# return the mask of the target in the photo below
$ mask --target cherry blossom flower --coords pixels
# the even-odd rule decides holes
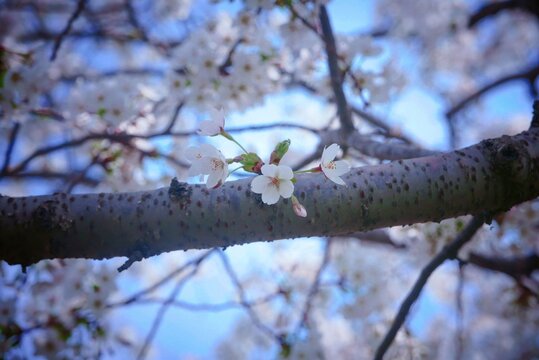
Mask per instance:
[[[211,116],[211,120],[204,121],[200,124],[200,128],[196,131],[200,135],[211,136],[215,136],[221,134],[224,130],[225,117],[222,109],[211,109],[210,112]]]
[[[219,150],[209,144],[203,144],[199,147],[191,147],[186,150],[186,156],[192,163],[189,172],[189,176],[204,175],[208,175],[206,183],[207,188],[215,188],[221,185],[226,179],[228,175],[228,171],[227,160]]]
[[[280,197],[287,198],[291,198],[294,188],[292,181],[294,175],[292,170],[290,167],[283,165],[275,165],[271,164],[269,165],[263,165],[261,168],[262,175],[255,177],[251,183],[251,190],[256,193],[262,194],[262,201],[267,204],[270,205],[277,203]]]
[[[321,161],[321,165],[320,167],[325,176],[330,180],[340,185],[346,185],[344,181],[339,177],[346,173],[350,170],[350,166],[347,161],[343,160],[334,161],[335,158],[341,147],[337,144],[333,144],[323,150]]]

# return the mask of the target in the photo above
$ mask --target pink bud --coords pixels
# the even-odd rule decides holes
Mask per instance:
[[[292,199],[292,204],[293,210],[297,216],[301,217],[305,217],[307,216],[307,212],[305,208],[294,195],[290,198]]]

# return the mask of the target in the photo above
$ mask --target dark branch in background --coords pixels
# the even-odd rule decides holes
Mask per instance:
[[[307,156],[292,167],[294,171],[302,169],[311,163],[320,159],[321,156],[324,148],[321,144],[314,152]]]
[[[506,258],[489,257],[476,253],[471,253],[468,260],[469,263],[483,268],[507,274],[517,280],[522,277],[530,276],[535,271],[539,270],[539,255],[534,253],[525,256]]]
[[[218,254],[225,269],[225,270],[237,292],[241,304],[248,304],[248,300],[244,290],[243,286],[236,273],[232,267],[228,258],[224,251],[218,251]],[[282,340],[280,336],[276,334],[273,330],[263,323],[251,306],[244,306],[247,313],[254,325],[265,334],[271,338],[277,340],[280,344]]]
[[[387,231],[386,229],[376,229],[370,231],[353,233],[348,235],[343,239],[355,238],[361,241],[364,241],[376,244],[384,245],[388,245],[396,249],[405,249],[406,245],[398,242],[393,239]],[[334,237],[334,239],[342,239],[338,237]]]
[[[167,128],[162,131],[148,134],[106,133],[91,133],[72,140],[38,148],[13,168],[0,171],[0,179],[7,177],[24,177],[20,173],[36,158],[47,155],[51,153],[69,148],[80,146],[90,141],[97,140],[107,140],[124,145],[128,148],[139,151],[142,155],[153,157],[159,156],[168,160],[179,166],[186,166],[188,165],[174,158],[174,156],[160,153],[153,151],[142,150],[130,143],[135,139],[147,139],[147,140],[164,136],[181,137],[196,135],[196,131],[173,132],[171,128],[174,127],[176,110]],[[246,131],[257,131],[268,130],[278,128],[287,128],[303,130],[318,134],[319,130],[301,125],[289,123],[274,123],[276,124],[259,125],[243,127],[238,127],[227,130],[232,133]],[[179,106],[175,109],[179,111]]]
[[[52,52],[50,58],[51,61],[54,61],[56,57],[63,40],[70,30],[74,22],[81,14],[86,4],[86,0],[79,0],[77,3],[77,7],[70,17],[65,27],[61,33],[57,37],[54,43]]]
[[[373,126],[378,127],[384,131],[384,136],[395,138],[404,141],[405,143],[419,147],[413,140],[397,131],[390,126],[381,119],[370,113],[355,106],[350,106],[352,112]],[[297,86],[307,91],[312,94],[320,96],[316,88],[309,84],[303,80],[294,79],[292,74],[284,72],[284,74],[291,76],[292,78],[288,85],[291,86]],[[335,98],[325,99],[330,102],[335,102]]]
[[[456,320],[455,339],[455,347],[456,345],[455,354],[455,359],[463,359],[465,334],[464,333],[464,310],[463,297],[465,278],[465,264],[459,261],[459,266],[458,281],[457,288],[455,293],[456,311],[455,316]]]
[[[0,175],[8,170],[11,159],[12,154],[17,137],[18,133],[20,129],[20,123],[16,122],[13,127],[9,137],[8,143],[5,154],[4,159],[4,163],[0,171]]]
[[[173,112],[172,116],[167,127],[161,132],[164,134],[170,134],[176,123],[179,118],[179,115],[184,105],[184,101],[181,101],[175,108]]]
[[[246,303],[242,303],[237,301],[229,301],[218,303],[194,303],[180,300],[176,300],[171,303],[171,305],[185,310],[192,311],[217,312],[226,311],[236,309],[241,309],[245,307],[252,307],[272,302],[284,296],[285,292],[281,289],[277,289],[276,291],[262,297],[250,301]],[[146,299],[137,301],[137,305],[144,304],[151,304],[162,303],[166,300],[158,298],[153,298],[151,299]]]
[[[121,69],[106,71],[95,74],[85,74],[83,73],[71,74],[63,76],[58,80],[68,83],[74,82],[78,79],[93,80],[98,80],[103,78],[126,75],[137,75],[146,76],[165,77],[165,71],[161,69],[155,68],[132,68],[130,69]]]
[[[143,290],[141,290],[125,299],[116,303],[108,304],[107,308],[119,307],[131,304],[139,301],[145,296],[156,290],[167,283],[190,267],[199,264],[212,253],[217,249],[211,249],[204,252],[200,255],[186,262],[163,277],[161,280],[157,281],[147,288]]]
[[[508,75],[500,78],[486,85],[479,89],[475,92],[469,95],[453,106],[446,112],[446,117],[450,119],[454,116],[470,103],[475,100],[476,100],[489,91],[500,86],[512,81],[517,80],[525,80],[529,84],[531,88],[535,89],[535,83],[539,75],[539,64],[527,70]],[[538,90],[534,90],[535,94]]]
[[[353,148],[365,155],[382,160],[398,160],[422,157],[439,154],[437,151],[428,150],[405,144],[399,143],[391,143],[387,142],[383,143],[372,139],[371,137],[363,135],[356,131],[348,135],[343,136],[336,130],[330,130],[320,134],[321,139],[320,140],[321,144],[326,145],[333,143],[340,143],[341,145]]]
[[[210,250],[198,259],[198,261],[193,264],[193,269],[181,279],[177,283],[166,301],[161,305],[155,318],[151,328],[139,353],[137,359],[143,359],[146,357],[148,349],[153,339],[166,312],[175,300],[181,290],[188,280],[195,276],[199,269],[201,263],[212,251]]]
[[[411,145],[415,145],[414,141],[405,135],[398,131],[396,131],[388,125],[382,120],[377,117],[371,113],[365,111],[355,106],[351,106],[351,111],[355,114],[369,123],[382,129],[386,132],[388,136],[401,140],[406,143]]]
[[[220,75],[225,76],[231,75],[230,74],[228,70],[229,68],[232,64],[232,57],[241,43],[244,41],[241,37],[233,44],[228,53],[226,58],[218,68]]]
[[[326,239],[325,243],[325,247],[323,253],[323,257],[321,262],[318,268],[308,293],[306,299],[301,315],[300,320],[296,328],[297,335],[303,329],[309,327],[309,316],[313,303],[315,297],[319,291],[323,273],[326,268],[329,264],[330,260],[331,246],[331,239]]]
[[[390,328],[376,352],[375,356],[375,360],[381,360],[393,341],[398,331],[405,321],[410,309],[417,299],[431,274],[446,260],[456,258],[459,249],[464,245],[471,240],[474,235],[481,227],[484,223],[490,219],[487,213],[474,216],[473,218],[457,237],[454,241],[444,247],[422,270],[419,277],[411,290],[403,302]]]
[[[498,14],[499,13],[506,10],[512,10],[519,9],[530,13],[535,16],[539,18],[539,3],[535,0],[507,0],[487,4],[482,6],[475,12],[469,17],[468,27],[472,28],[476,26],[480,22]]]
[[[38,179],[71,181],[77,175],[70,172],[61,172],[47,171],[31,171],[19,173],[9,174],[8,177],[15,179]],[[99,179],[86,176],[82,176],[78,181],[80,183],[91,186],[97,186],[101,182]]]
[[[125,5],[128,17],[129,22],[133,27],[142,40],[149,43],[151,42],[148,36],[146,31],[138,19],[136,12],[136,11],[133,5],[132,0],[125,0]]]
[[[339,68],[337,49],[333,32],[326,8],[323,4],[320,8],[320,13],[319,17],[327,56],[327,60],[332,89],[335,96],[335,100],[340,121],[343,133],[349,133],[355,130],[350,111],[342,85],[342,74]]]
[[[93,156],[90,162],[81,170],[77,172],[73,172],[73,176],[69,179],[67,179],[65,186],[65,192],[67,193],[71,193],[76,186],[83,181],[83,180],[90,169],[99,162],[100,154],[98,154]]]
[[[304,17],[294,8],[293,3],[292,1],[288,6],[288,7],[294,18],[298,19],[308,28],[315,34],[319,37],[323,39],[323,38],[319,31],[314,24],[313,24]]]
[[[530,129],[537,127],[539,127],[539,100],[535,100],[533,104],[533,113],[532,120],[530,125]]]

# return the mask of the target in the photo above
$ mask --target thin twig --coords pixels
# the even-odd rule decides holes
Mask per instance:
[[[507,83],[516,80],[525,80],[530,83],[534,83],[539,76],[539,64],[530,69],[507,75],[487,84],[473,93],[468,95],[463,99],[451,107],[446,113],[446,117],[450,119],[452,118],[465,107],[470,103],[475,100],[479,98],[483,95],[489,91]]]
[[[381,119],[370,113],[355,106],[349,104],[351,111],[355,114],[360,117],[367,122],[372,125],[380,128],[384,131],[386,136],[399,139],[411,145],[419,146],[415,142],[405,135],[397,131],[387,124]],[[292,74],[283,70],[281,72],[286,75],[293,77],[288,83],[288,86],[297,86],[306,91],[312,94],[316,95],[321,96],[315,87],[303,80],[298,79],[294,79]],[[335,102],[335,98],[328,98],[327,101],[331,102]]]
[[[128,17],[128,19],[130,23],[134,28],[137,32],[141,39],[145,41],[146,42],[150,43],[150,41],[145,29],[144,28],[140,22],[137,17],[136,11],[133,5],[131,0],[125,0],[125,5]]]
[[[533,105],[533,115],[532,120],[530,125],[530,129],[534,128],[539,127],[539,100],[535,99]]]
[[[296,328],[296,333],[298,333],[304,328],[308,327],[309,317],[310,312],[313,305],[313,301],[319,290],[322,278],[322,274],[328,265],[330,260],[331,239],[326,239],[324,251],[322,260],[318,268],[311,286],[307,295],[300,320]]]
[[[99,158],[99,154],[94,156],[93,156],[91,161],[81,170],[77,172],[75,172],[71,178],[67,181],[66,180],[65,188],[65,192],[67,193],[71,193],[77,184],[81,183],[82,181],[86,176],[91,167],[98,163]]]
[[[323,150],[324,147],[320,144],[315,151],[293,166],[294,171],[295,170],[299,170],[305,167],[311,163],[317,160],[321,157]]]
[[[127,305],[136,302],[144,296],[156,290],[183,272],[188,268],[195,265],[199,264],[212,253],[216,250],[215,249],[211,249],[188,261],[179,267],[175,269],[165,276],[160,280],[156,282],[147,288],[140,291],[123,300],[116,303],[108,304],[107,308],[117,307]]]
[[[471,240],[474,235],[489,218],[487,212],[474,217],[456,238],[456,239],[442,249],[422,270],[413,287],[404,300],[390,328],[376,351],[374,360],[381,360],[393,341],[398,331],[405,321],[410,309],[417,299],[431,274],[445,261],[456,257],[459,249],[465,244]]]
[[[61,33],[56,37],[53,48],[50,58],[51,61],[54,61],[56,57],[61,45],[63,40],[68,33],[71,29],[74,22],[81,14],[86,4],[86,0],[80,0],[77,2],[77,6],[75,10],[71,15],[65,27]]]
[[[8,144],[7,148],[6,149],[4,159],[4,163],[1,170],[0,171],[0,178],[2,177],[1,175],[7,172],[11,159],[12,154],[17,138],[18,132],[19,134],[20,126],[21,126],[19,122],[16,122],[13,127],[9,137]]]
[[[462,359],[464,348],[464,322],[463,295],[465,279],[465,263],[459,261],[459,266],[458,281],[457,288],[455,293],[456,311],[456,340],[455,338],[456,343],[455,358],[457,360]]]
[[[256,306],[270,302],[283,296],[283,294],[280,290],[260,298],[243,303],[236,301],[230,301],[219,303],[193,303],[180,300],[176,300],[171,303],[171,306],[173,306],[191,311],[220,312],[240,308],[247,306],[251,307]],[[149,299],[137,300],[136,305],[147,304],[163,303],[166,299],[153,298]]]
[[[184,101],[181,101],[175,108],[171,118],[168,125],[167,126],[162,132],[162,134],[170,134],[177,121],[179,117],[180,112],[184,105]]]
[[[37,171],[32,171],[10,174],[8,176],[13,179],[34,179],[57,180],[70,181],[75,175],[71,172],[59,172],[44,170],[35,170]],[[78,182],[91,186],[95,186],[101,183],[99,179],[87,176],[83,176]]]
[[[291,2],[288,6],[288,7],[293,16],[293,17],[298,19],[317,36],[323,39],[323,37],[320,33],[316,26],[309,21],[297,11],[294,7],[292,3]]]
[[[279,336],[270,328],[262,322],[252,307],[247,305],[249,304],[246,296],[245,291],[237,275],[233,269],[227,256],[223,251],[219,251],[218,253],[226,272],[228,275],[238,294],[240,301],[254,325],[265,334],[271,338],[275,339],[280,340]]]
[[[80,146],[89,141],[96,140],[107,140],[125,145],[134,148],[129,142],[135,139],[151,139],[164,136],[181,137],[193,136],[197,134],[195,130],[190,131],[178,132],[164,132],[162,131],[143,135],[139,134],[115,133],[114,134],[106,133],[90,133],[79,138],[44,147],[37,149],[8,172],[0,173],[3,176],[12,176],[24,170],[35,158],[49,154],[56,151],[68,148]],[[261,125],[231,128],[226,130],[231,133],[247,131],[257,131],[268,130],[276,128],[291,128],[303,130],[315,133],[320,132],[317,129],[297,124],[287,123],[274,123],[276,124]],[[179,162],[168,155],[152,153],[146,151],[143,155],[152,156],[160,156],[180,166],[186,166],[186,164]]]
[[[198,270],[198,266],[195,266],[185,277],[179,280],[176,284],[174,288],[171,292],[168,299],[161,305],[157,313],[151,328],[139,353],[137,357],[138,360],[142,360],[146,357],[149,347],[154,338],[166,312],[181,290],[188,280],[196,274]]]

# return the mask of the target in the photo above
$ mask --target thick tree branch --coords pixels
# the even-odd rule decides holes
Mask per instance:
[[[417,299],[431,274],[444,262],[449,259],[454,259],[457,255],[459,249],[470,240],[477,231],[489,218],[488,213],[475,216],[461,233],[457,237],[453,242],[443,248],[422,270],[419,277],[411,290],[403,302],[388,332],[377,349],[374,360],[382,360],[384,355],[389,348],[401,326],[405,321],[410,309]]]
[[[220,247],[262,241],[309,236],[335,236],[389,226],[431,221],[482,211],[503,211],[514,205],[539,196],[539,129],[534,128],[517,136],[487,140],[468,148],[445,154],[354,169],[343,178],[347,186],[337,186],[320,174],[299,174],[295,189],[296,195],[309,212],[306,218],[296,217],[289,201],[281,199],[276,205],[269,206],[262,203],[259,195],[250,192],[250,178],[228,182],[216,189],[208,189],[203,185],[190,185],[173,181],[171,187],[130,193],[69,195],[61,192],[53,195],[16,198],[0,196],[0,257],[10,263],[29,265],[43,259],[80,257],[98,259],[119,256],[139,256],[143,258],[172,250]]]

